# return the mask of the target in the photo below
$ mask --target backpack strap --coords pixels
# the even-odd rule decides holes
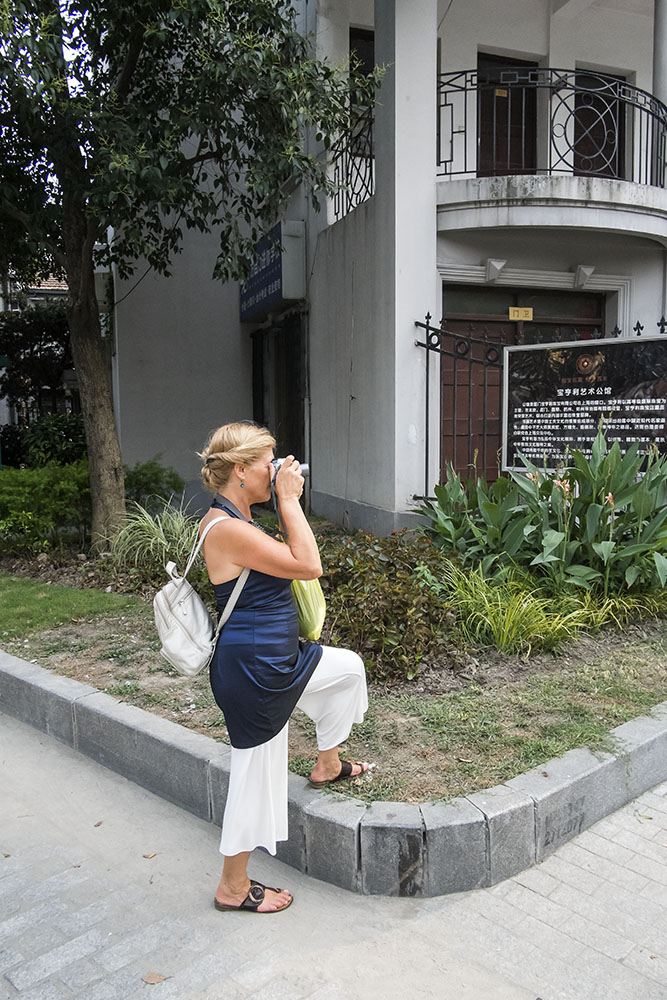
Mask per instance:
[[[197,556],[210,529],[218,522],[228,519],[228,515],[222,515],[213,519],[209,522],[195,541],[184,571],[180,577],[182,579],[186,578]],[[179,574],[176,571],[176,563],[170,560],[165,567],[166,571],[170,578],[175,579],[179,578]]]
[[[217,639],[224,625],[229,618],[235,606],[248,577],[250,572],[249,568],[244,568],[239,576],[233,589],[228,599],[224,609],[220,616],[216,630],[214,639]]]

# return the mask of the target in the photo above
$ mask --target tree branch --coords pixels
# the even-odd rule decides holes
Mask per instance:
[[[120,99],[124,99],[127,95],[144,43],[144,35],[142,26],[136,26],[130,37],[129,45],[125,63],[114,85],[113,90]]]
[[[0,209],[2,212],[21,224],[28,233],[31,229],[31,220],[29,215],[11,203],[5,198],[4,196],[0,202]]]
[[[0,199],[0,211],[23,226],[27,234],[31,234],[35,232],[35,226],[29,214],[20,209],[5,198]],[[54,260],[60,268],[65,269],[66,257],[57,247],[42,234],[40,237],[48,249]]]

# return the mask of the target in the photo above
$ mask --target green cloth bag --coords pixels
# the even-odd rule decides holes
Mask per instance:
[[[326,614],[326,602],[318,579],[311,580],[292,580],[291,587],[293,596],[297,610],[299,622],[299,634],[301,638],[314,641],[320,638]]]

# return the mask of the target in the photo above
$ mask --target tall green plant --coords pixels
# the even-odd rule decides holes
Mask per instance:
[[[197,534],[199,519],[187,513],[183,505],[176,507],[163,500],[162,508],[155,512],[135,503],[130,504],[117,530],[108,542],[112,565],[119,571],[135,571],[138,581],[158,585],[165,583],[165,564],[172,560],[183,571]],[[199,558],[193,567],[189,580],[196,589],[205,589],[207,582],[203,561]]]
[[[662,553],[667,546],[667,507],[665,503],[667,488],[667,459],[652,450],[647,456],[639,454],[636,442],[623,456],[616,440],[608,450],[602,429],[593,442],[590,460],[577,450],[572,452],[572,465],[553,477],[524,460],[528,473],[510,473],[520,493],[530,520],[532,542],[537,551],[529,563],[558,590],[567,585],[599,588],[605,597],[623,588],[664,586],[667,579],[667,560]]]
[[[489,487],[482,478],[471,477],[466,483],[449,467],[445,485],[436,488],[436,501],[425,501],[418,510],[427,518],[426,532],[446,550],[455,553],[463,566],[480,567],[483,575],[494,575],[513,567],[526,568],[556,593],[575,588],[595,588],[605,596],[623,589],[663,587],[667,581],[667,458],[654,452],[641,456],[635,443],[623,456],[617,441],[608,449],[602,428],[595,437],[590,458],[575,450],[567,457],[571,464],[552,475],[522,458],[525,472],[513,471]]]

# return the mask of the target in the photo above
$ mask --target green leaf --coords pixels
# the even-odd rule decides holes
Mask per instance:
[[[592,503],[588,506],[586,514],[586,523],[585,540],[590,543],[595,537],[600,525],[600,516],[604,508],[602,504]]]
[[[592,445],[591,453],[591,468],[593,472],[597,472],[605,455],[607,450],[604,435],[600,428]]]
[[[653,497],[643,480],[636,492],[632,502],[632,507],[640,521],[644,521],[650,514],[653,511],[654,505]]]
[[[531,560],[530,565],[545,565],[553,563],[557,563],[561,561],[558,556],[551,554],[540,553]]]
[[[571,564],[567,569],[568,574],[579,578],[592,581],[592,580],[601,578],[600,572],[591,568],[591,567],[578,564]]]
[[[640,568],[635,564],[631,564],[626,568],[625,573],[625,580],[628,587],[632,587],[632,586],[636,581],[640,574]]]
[[[661,586],[664,587],[667,580],[667,558],[660,553],[654,551],[653,556],[660,581]]]
[[[608,540],[606,541],[593,543],[592,547],[602,560],[605,566],[606,566],[610,558],[616,547],[616,543],[612,540]]]
[[[551,529],[544,533],[542,543],[543,551],[545,555],[549,554],[561,544],[565,538],[565,533]]]

